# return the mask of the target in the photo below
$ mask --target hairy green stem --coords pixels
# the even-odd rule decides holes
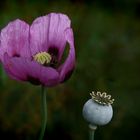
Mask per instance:
[[[43,140],[43,139],[45,132],[47,121],[47,107],[46,94],[46,90],[44,86],[42,86],[41,93],[41,114],[42,120],[41,127],[41,131],[40,135],[39,140]]]

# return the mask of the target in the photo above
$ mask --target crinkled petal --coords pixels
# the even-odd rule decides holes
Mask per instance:
[[[33,55],[40,51],[49,51],[50,53],[54,53],[57,57],[59,61],[60,60],[62,56],[66,42],[65,36],[64,33],[67,28],[70,28],[70,21],[68,17],[66,15],[62,14],[51,13],[46,16],[40,17],[35,20],[31,26],[30,31],[30,40],[31,50]]]
[[[18,19],[14,21],[9,23],[6,27],[2,29],[0,37],[1,44],[0,47],[0,57],[3,62],[3,57],[5,52],[7,52],[9,56],[15,56],[28,57],[28,59],[31,55],[29,45],[29,25],[23,21],[22,21]]]
[[[50,86],[54,86],[59,83],[59,73],[54,69],[50,67],[46,67],[41,65],[34,61],[26,61],[26,66],[28,67],[27,74],[27,81],[32,82],[30,83],[38,85],[40,84],[50,87]]]
[[[40,80],[42,84],[43,82],[43,86],[44,85],[48,87],[54,86],[60,83],[58,82],[60,81],[59,78],[59,73],[54,69],[50,67],[42,67],[41,72]]]
[[[35,19],[30,28],[30,47],[32,55],[34,55],[39,52],[46,51],[48,50],[48,31],[49,21],[49,17],[47,16],[43,16],[41,17],[40,17],[36,19]]]
[[[20,57],[9,57],[6,53],[4,56],[4,67],[9,76],[13,79],[15,79],[21,81],[28,81],[33,84],[38,85],[43,84],[41,85],[49,86],[53,86],[59,83],[59,76],[58,72],[54,69],[50,67],[45,67],[41,65],[34,61],[29,61],[31,60]]]
[[[15,79],[21,81],[26,81],[27,79],[26,74],[27,76],[27,68],[25,64],[24,59],[19,57],[20,58],[16,57],[11,57],[7,55],[9,54],[5,53],[4,56],[4,67],[9,76],[13,79]]]
[[[70,28],[66,30],[65,35],[66,39],[69,44],[70,47],[68,56],[64,63],[58,68],[58,70],[60,74],[60,82],[64,82],[65,80],[69,79],[69,78],[71,75],[74,69],[75,65],[75,55],[74,40],[72,28],[71,30]]]

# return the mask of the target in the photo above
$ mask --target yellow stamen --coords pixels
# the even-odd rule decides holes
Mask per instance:
[[[52,58],[50,54],[46,52],[39,52],[41,53],[37,53],[34,57],[33,56],[34,60],[43,65],[45,64],[49,64],[50,63]]]

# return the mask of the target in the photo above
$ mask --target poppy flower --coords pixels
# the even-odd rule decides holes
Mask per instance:
[[[75,53],[74,42],[73,31],[71,27],[70,19],[66,15],[59,13],[51,13],[47,15],[40,17],[34,20],[32,24],[30,25],[23,21],[18,19],[11,22],[4,28],[1,30],[0,39],[0,59],[8,75],[12,78],[19,81],[27,81],[35,85],[54,86],[67,80],[71,75],[74,69],[75,65]],[[67,43],[69,44],[69,52],[66,60],[62,63],[63,54]]]

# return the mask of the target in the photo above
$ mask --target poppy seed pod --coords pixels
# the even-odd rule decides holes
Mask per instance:
[[[84,104],[83,111],[83,115],[84,119],[90,123],[90,124],[94,126],[99,125],[104,125],[108,123],[109,123],[112,118],[113,114],[113,110],[111,104],[113,103],[114,99],[111,99],[111,96],[106,94],[104,91],[104,93],[98,92],[93,92],[90,94],[92,97],[92,99],[90,99]]]

